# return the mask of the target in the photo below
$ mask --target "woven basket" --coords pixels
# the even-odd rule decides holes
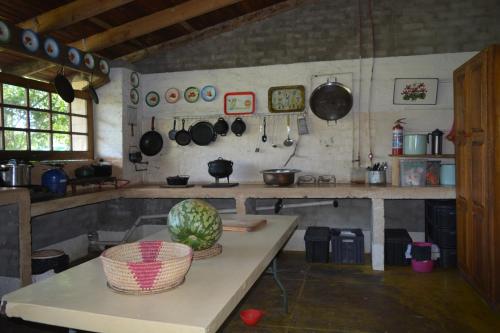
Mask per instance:
[[[178,243],[173,243],[162,241],[144,241],[142,242],[125,244],[116,246],[108,249],[101,254],[101,258],[105,274],[110,288],[116,291],[132,294],[147,294],[159,292],[171,289],[182,283],[191,265],[193,254],[193,250],[188,246]]]

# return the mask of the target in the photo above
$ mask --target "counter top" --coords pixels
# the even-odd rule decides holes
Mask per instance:
[[[97,192],[79,194],[58,199],[31,204],[31,215],[36,216],[89,204],[120,198],[234,198],[240,205],[244,205],[244,201],[248,198],[355,198],[380,199],[455,199],[455,187],[408,187],[384,186],[375,186],[351,184],[323,185],[309,185],[282,187],[274,187],[261,184],[241,184],[235,187],[225,188],[205,188],[198,185],[188,188],[164,188],[157,184],[149,184],[145,185],[133,185],[118,189],[110,189]]]

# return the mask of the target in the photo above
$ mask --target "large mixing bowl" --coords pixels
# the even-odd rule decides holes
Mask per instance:
[[[295,174],[302,171],[295,169],[270,169],[261,171],[265,185],[278,186],[288,186],[294,184],[295,180]]]

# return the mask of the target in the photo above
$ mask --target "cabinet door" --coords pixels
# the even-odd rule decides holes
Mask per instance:
[[[471,223],[471,228],[465,231],[472,233],[466,236],[466,250],[470,257],[469,266],[472,278],[475,282],[477,287],[487,295],[490,290],[490,272],[489,229],[487,183],[489,179],[488,174],[490,170],[489,166],[487,139],[488,132],[487,85],[487,52],[483,52],[474,57],[467,67],[466,74],[466,101],[465,149],[469,159],[467,163],[470,167],[470,176],[471,183],[470,192],[465,194],[467,201],[467,223]]]
[[[457,204],[457,242],[458,266],[468,275],[470,275],[470,263],[472,259],[468,250],[467,245],[471,242],[467,239],[470,237],[470,225],[469,221],[470,215],[468,212],[472,209],[468,205],[470,192],[470,153],[465,138],[465,134],[468,121],[466,111],[466,100],[467,96],[465,84],[466,75],[465,66],[463,66],[454,72],[454,120],[456,135],[455,145],[456,161],[456,182]]]

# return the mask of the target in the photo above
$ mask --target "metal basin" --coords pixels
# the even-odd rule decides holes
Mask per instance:
[[[262,170],[263,178],[265,184],[273,186],[288,186],[294,184],[295,180],[295,174],[302,171],[295,169],[269,169],[267,170]]]

